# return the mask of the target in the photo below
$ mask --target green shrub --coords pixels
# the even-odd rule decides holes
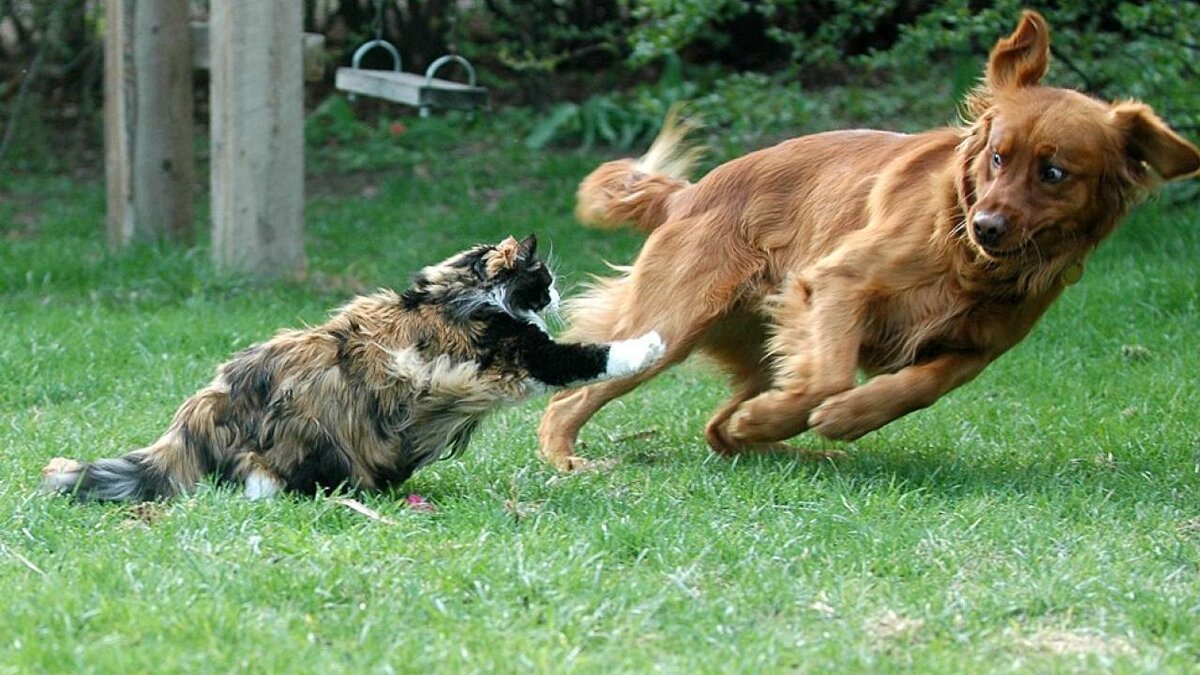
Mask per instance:
[[[804,2],[797,0],[645,0],[631,9],[637,24],[629,33],[629,68],[658,64],[664,71],[658,83],[556,106],[528,140],[534,146],[560,141],[589,147],[597,142],[625,149],[654,133],[666,108],[682,100],[710,126],[725,133],[725,146],[746,146],[761,138],[848,124],[866,124],[909,131],[955,121],[955,103],[979,80],[990,46],[1013,29],[1024,5],[1018,0],[997,0],[985,5],[967,0],[862,3],[843,0]],[[1200,130],[1200,89],[1194,86],[1200,72],[1195,64],[1200,48],[1200,4],[1153,0],[1141,3],[1102,0],[1089,4],[1057,3],[1043,10],[1054,30],[1051,83],[1084,90],[1106,99],[1139,98],[1151,103],[1175,128],[1192,137]],[[711,61],[712,53],[691,49],[699,43],[721,47],[725,26],[748,15],[757,16],[763,23],[763,40],[785,48],[788,60],[752,72],[732,73]],[[749,44],[744,49],[767,50],[763,44]]]

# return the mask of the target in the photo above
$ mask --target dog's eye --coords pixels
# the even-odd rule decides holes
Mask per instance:
[[[1044,182],[1050,184],[1058,183],[1066,179],[1068,174],[1062,168],[1052,164],[1046,164],[1040,171],[1040,179]]]
[[[993,151],[991,158],[991,166],[997,169],[1001,167],[1003,162],[1000,153]]]

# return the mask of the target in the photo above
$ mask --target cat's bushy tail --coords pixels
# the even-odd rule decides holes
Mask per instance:
[[[582,181],[577,191],[576,218],[585,225],[605,229],[612,229],[630,224],[644,232],[651,232],[665,221],[669,197],[692,184],[685,177],[703,153],[703,148],[687,146],[686,137],[695,126],[687,121],[680,121],[674,109],[666,118],[662,129],[648,151],[641,158],[614,160],[601,165]]]
[[[211,448],[214,406],[214,392],[205,390],[187,400],[177,413],[171,425],[163,435],[151,445],[118,457],[87,462],[60,457],[52,459],[42,470],[44,492],[70,494],[82,501],[147,501],[170,498],[193,489],[214,463]]]

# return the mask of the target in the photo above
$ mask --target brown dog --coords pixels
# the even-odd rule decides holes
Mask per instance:
[[[650,234],[636,262],[622,277],[600,281],[567,307],[572,339],[601,342],[659,330],[669,349],[660,366],[640,375],[561,393],[553,398],[538,429],[541,452],[555,466],[566,471],[583,463],[573,452],[578,430],[602,405],[700,348],[732,374],[734,393],[706,425],[708,444],[723,454],[771,444],[809,429],[831,439],[853,440],[923,406],[970,380],[1023,338],[1065,287],[1079,278],[1086,257],[1115,227],[1131,205],[1160,182],[1200,171],[1200,151],[1169,129],[1148,106],[1134,102],[1105,103],[1073,91],[1039,85],[1049,58],[1049,27],[1040,15],[1028,11],[1013,34],[997,43],[990,56],[984,81],[966,102],[967,125],[911,135],[865,130],[830,132],[797,138],[723,164],[693,185],[680,177],[690,159],[680,147],[685,130],[669,124],[645,158],[604,163],[580,184],[577,213],[583,222],[608,228],[629,222]],[[856,387],[857,369],[872,377]]]

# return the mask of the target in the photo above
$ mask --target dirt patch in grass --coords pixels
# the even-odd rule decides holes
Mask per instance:
[[[156,502],[134,503],[125,508],[125,516],[120,525],[125,528],[148,528],[153,526],[166,515],[166,508],[162,503]]]
[[[1183,534],[1198,537],[1200,537],[1200,515],[1183,521],[1178,526],[1178,530]]]
[[[865,628],[867,632],[872,638],[877,649],[885,649],[899,642],[909,642],[913,640],[925,625],[925,620],[904,616],[892,610],[888,610],[867,620]]]
[[[1133,656],[1137,652],[1127,640],[1119,636],[1114,636],[1079,630],[1051,629],[1043,629],[1032,635],[1018,640],[1018,644],[1025,649],[1059,655]]]

